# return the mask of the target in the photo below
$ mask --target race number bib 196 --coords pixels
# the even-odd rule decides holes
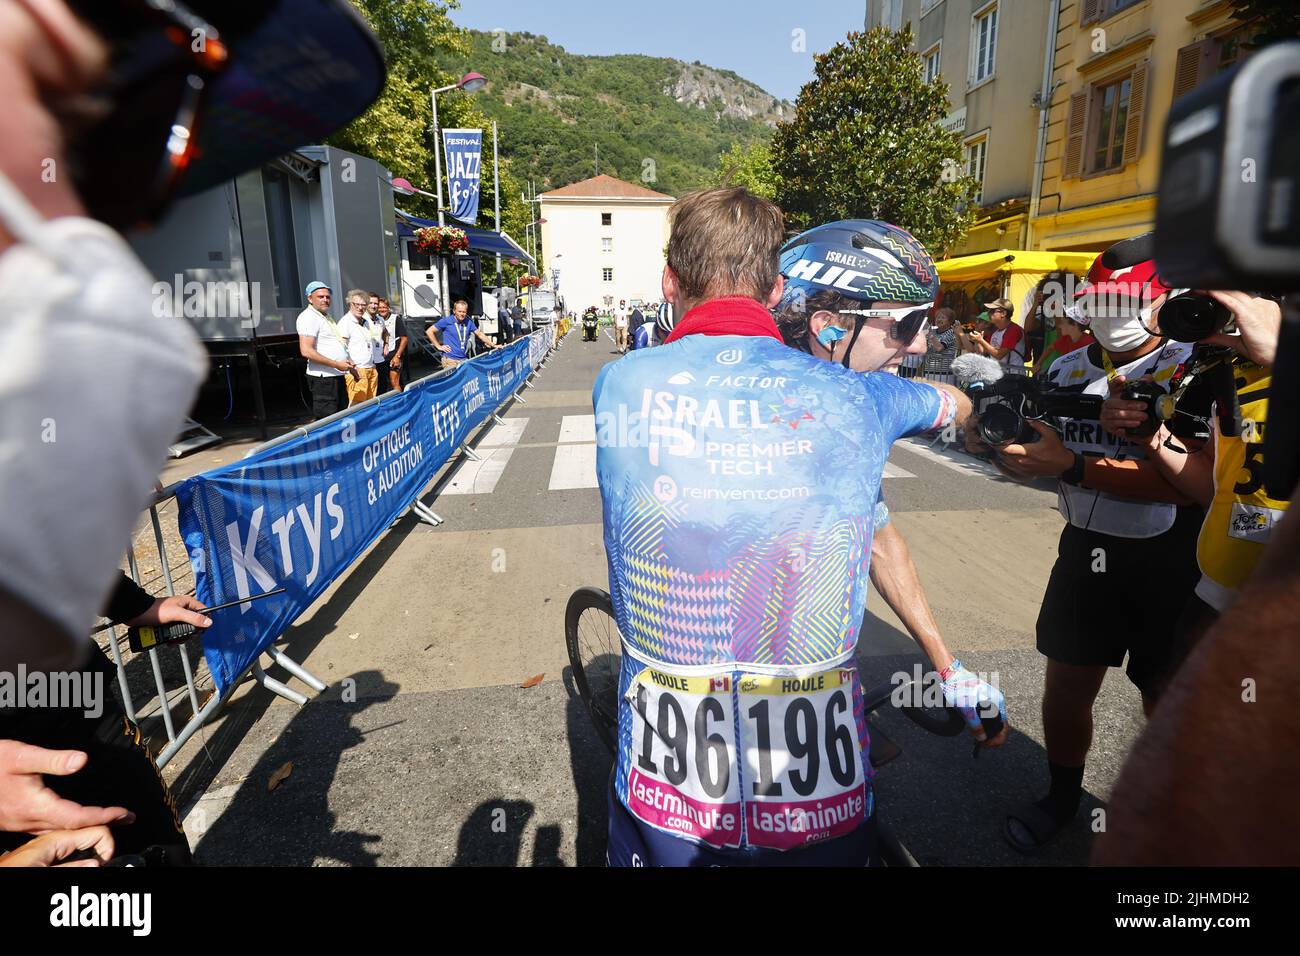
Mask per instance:
[[[736,769],[735,725],[731,674],[707,677],[671,675],[647,667],[634,677],[627,692],[632,704],[632,748],[628,785],[628,810],[648,824],[715,847],[735,847],[741,844],[740,786]]]
[[[734,689],[732,673],[687,677],[647,668],[636,675],[628,687],[632,724],[627,806],[632,813],[649,825],[719,848],[748,845],[786,850],[848,834],[864,822],[868,807],[861,746],[853,711],[854,669],[837,668],[798,678],[740,675]],[[733,700],[739,702],[740,746],[736,740],[737,717]]]
[[[744,764],[747,841],[752,846],[789,849],[845,835],[861,825],[866,818],[867,802],[861,744],[853,711],[854,669],[840,667],[797,679],[743,674],[738,682],[741,738]]]

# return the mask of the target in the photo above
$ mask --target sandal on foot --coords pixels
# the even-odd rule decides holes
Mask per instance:
[[[1074,819],[1074,815],[1061,822],[1035,802],[1024,806],[1007,815],[1004,825],[1003,835],[1007,842],[1017,851],[1026,854],[1035,853],[1051,841]]]

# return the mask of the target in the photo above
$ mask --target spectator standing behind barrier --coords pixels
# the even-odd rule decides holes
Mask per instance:
[[[510,311],[503,298],[498,304],[497,317],[498,321],[499,337],[501,344],[508,344],[513,338],[512,332],[513,318]]]
[[[996,359],[1011,373],[1024,374],[1026,345],[1023,329],[1012,321],[1014,307],[1007,298],[999,298],[985,305],[993,330],[987,337],[978,330],[969,336],[977,351]]]
[[[377,376],[376,390],[375,394],[381,394],[389,390],[389,380],[387,358],[387,354],[389,350],[387,327],[379,315],[379,304],[380,298],[377,293],[371,292],[369,296],[367,312],[371,325],[379,328],[379,339],[374,344],[374,359]]]
[[[330,416],[347,406],[344,378],[355,378],[357,374],[355,363],[350,359],[346,334],[330,315],[331,291],[325,283],[313,280],[306,288],[307,305],[297,317],[296,322],[300,353],[307,362],[307,376],[312,399],[312,413],[317,420]]]
[[[1051,367],[1057,359],[1078,349],[1088,347],[1096,341],[1085,328],[1066,315],[1062,315],[1055,318],[1044,317],[1043,322],[1054,322],[1057,334],[1036,361],[1033,372],[1036,377],[1044,377],[1050,374]]]
[[[935,329],[927,336],[927,352],[925,357],[924,370],[927,377],[941,377],[947,382],[951,373],[951,364],[956,354],[957,343],[956,336],[957,325],[954,311],[950,308],[942,307],[935,311]]]
[[[513,324],[513,328],[515,337],[521,337],[527,333],[525,326],[526,315],[523,306],[517,302],[511,309],[511,317]]]
[[[384,325],[388,372],[387,383],[380,381],[381,393],[389,390],[402,391],[409,379],[404,362],[405,353],[409,340],[404,329],[404,324],[400,314],[391,310],[389,300],[381,296],[378,301],[378,318]]]
[[[363,290],[356,289],[348,291],[347,298],[349,311],[339,323],[339,328],[347,340],[348,355],[355,367],[355,376],[349,376],[346,381],[348,406],[355,405],[374,397],[377,393],[378,375],[375,360],[376,343],[380,341],[381,335],[377,328],[378,324],[371,319],[368,313],[368,294]]]
[[[443,368],[455,368],[469,359],[475,338],[491,351],[498,347],[482,334],[468,314],[468,301],[459,297],[453,301],[453,314],[442,319],[429,328],[427,333],[430,341],[443,355]]]

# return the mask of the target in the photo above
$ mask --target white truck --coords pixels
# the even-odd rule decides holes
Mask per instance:
[[[551,324],[554,319],[554,312],[557,302],[555,293],[549,290],[539,288],[527,293],[527,306],[530,323],[530,327],[534,329]]]

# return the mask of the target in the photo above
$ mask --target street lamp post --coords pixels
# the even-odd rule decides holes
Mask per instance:
[[[445,218],[443,200],[441,156],[442,148],[439,129],[437,103],[437,94],[455,89],[461,89],[469,93],[477,92],[485,86],[487,81],[485,77],[475,72],[466,72],[457,83],[433,89],[431,93],[436,178],[435,183],[435,191],[437,195],[437,213],[439,226],[445,226]],[[448,302],[449,294],[446,256],[440,256],[440,291],[444,310]]]

